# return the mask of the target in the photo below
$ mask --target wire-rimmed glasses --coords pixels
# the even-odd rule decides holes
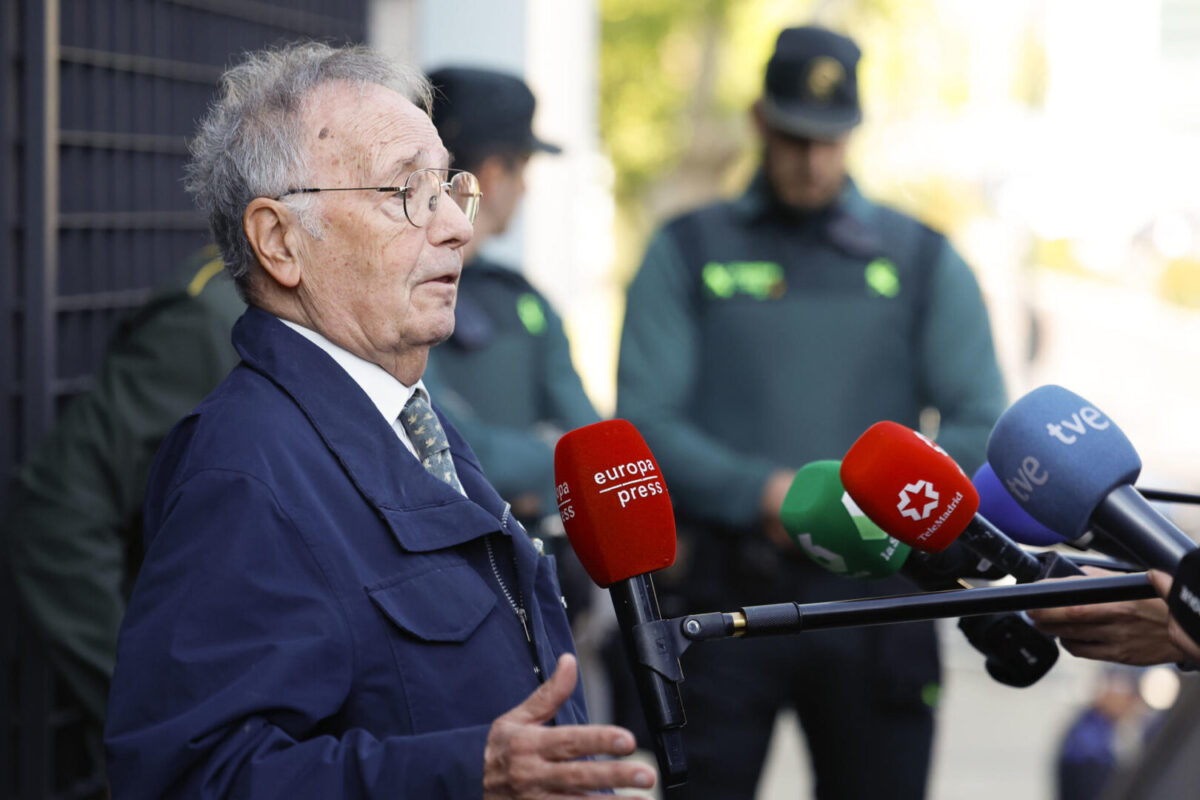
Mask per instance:
[[[439,198],[445,191],[463,212],[469,222],[473,223],[478,212],[481,193],[478,180],[475,175],[464,170],[440,168],[422,168],[410,173],[403,186],[367,187],[312,188],[291,189],[274,199],[278,200],[293,194],[309,194],[338,191],[370,191],[399,194],[402,198],[404,213],[409,222],[416,227],[423,227],[429,223],[436,212]]]

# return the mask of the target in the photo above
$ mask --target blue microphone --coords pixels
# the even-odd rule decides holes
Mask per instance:
[[[1020,507],[1044,526],[1070,540],[1078,540],[1090,526],[1097,527],[1118,541],[1142,563],[1172,572],[1184,555],[1197,545],[1153,508],[1133,486],[1142,468],[1136,451],[1116,423],[1083,398],[1059,386],[1049,385],[1034,390],[1005,410],[990,434],[986,456],[997,478]]]
[[[984,462],[974,475],[972,481],[979,495],[980,500],[979,513],[1019,543],[1030,546],[1047,547],[1066,542],[1064,538],[1030,516],[1017,502],[1001,483],[989,463]]]

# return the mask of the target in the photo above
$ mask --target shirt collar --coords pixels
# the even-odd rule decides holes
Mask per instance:
[[[287,326],[327,353],[360,387],[390,425],[394,423],[414,393],[420,392],[427,401],[431,400],[421,378],[411,387],[402,383],[378,365],[361,358],[335,344],[319,333],[286,319],[279,319]]]

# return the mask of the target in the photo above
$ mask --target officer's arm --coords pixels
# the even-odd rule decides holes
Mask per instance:
[[[558,426],[563,432],[597,422],[600,418],[584,389],[571,357],[569,341],[565,333],[562,321],[558,314],[543,301],[547,326],[544,336],[544,381],[542,394],[544,398],[544,418]]]
[[[113,797],[273,798],[427,798],[431,800],[480,797],[487,724],[422,735],[379,738],[360,728],[335,736],[320,731],[341,710],[351,693],[357,647],[381,647],[369,634],[362,641],[353,633],[315,547],[311,548],[269,487],[253,476],[223,468],[189,475],[156,504],[147,503],[147,554],[121,633],[105,736]]]
[[[926,404],[937,408],[940,414],[938,442],[970,474],[984,462],[987,437],[1006,404],[1003,382],[996,359],[988,316],[977,282],[971,270],[947,242],[941,252],[928,285],[930,294],[925,305],[926,312],[919,339],[919,359]]]
[[[630,420],[639,428],[657,459],[675,501],[687,511],[735,525],[748,525],[758,520],[764,490],[769,476],[780,466],[763,459],[743,455],[718,442],[687,421],[687,410],[697,388],[701,354],[692,278],[670,237],[660,232],[651,243],[641,267],[629,289],[619,357],[617,416]]]
[[[75,399],[20,472],[0,535],[7,549],[19,597],[34,622],[51,644],[51,656],[57,668],[97,721],[102,720],[114,660],[117,631],[125,607],[126,548],[140,549],[140,512],[147,473],[157,447],[171,426],[218,384],[237,359],[229,342],[229,321],[215,315],[196,300],[181,293],[145,307],[124,323],[114,337],[90,389]]]

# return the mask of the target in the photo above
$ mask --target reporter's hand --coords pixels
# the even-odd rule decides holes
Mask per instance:
[[[1078,657],[1122,663],[1137,666],[1177,662],[1183,659],[1185,654],[1168,633],[1168,615],[1166,603],[1159,599],[1142,600],[1031,610],[1027,612],[1041,632],[1057,636],[1065,650]],[[1093,567],[1082,567],[1088,577],[1120,574]]]
[[[506,800],[512,798],[528,798],[532,800],[553,800],[585,796],[591,791],[631,787],[650,788],[655,782],[655,772],[646,765],[621,761],[577,761],[591,755],[626,756],[634,751],[634,735],[621,727],[601,725],[546,726],[575,689],[577,678],[577,663],[572,655],[561,656],[552,676],[522,703],[496,719],[489,732],[484,755],[484,800]]]
[[[1188,636],[1173,618],[1169,618],[1167,629],[1168,635],[1173,644],[1182,651],[1193,664],[1200,664],[1200,645]],[[1150,570],[1149,575],[1150,582],[1161,597],[1165,599],[1169,593],[1174,579],[1170,574],[1157,570]]]
[[[781,507],[795,477],[796,470],[776,470],[768,477],[760,499],[760,509],[767,538],[779,549],[785,551],[797,550],[797,546],[788,535],[780,519]]]

